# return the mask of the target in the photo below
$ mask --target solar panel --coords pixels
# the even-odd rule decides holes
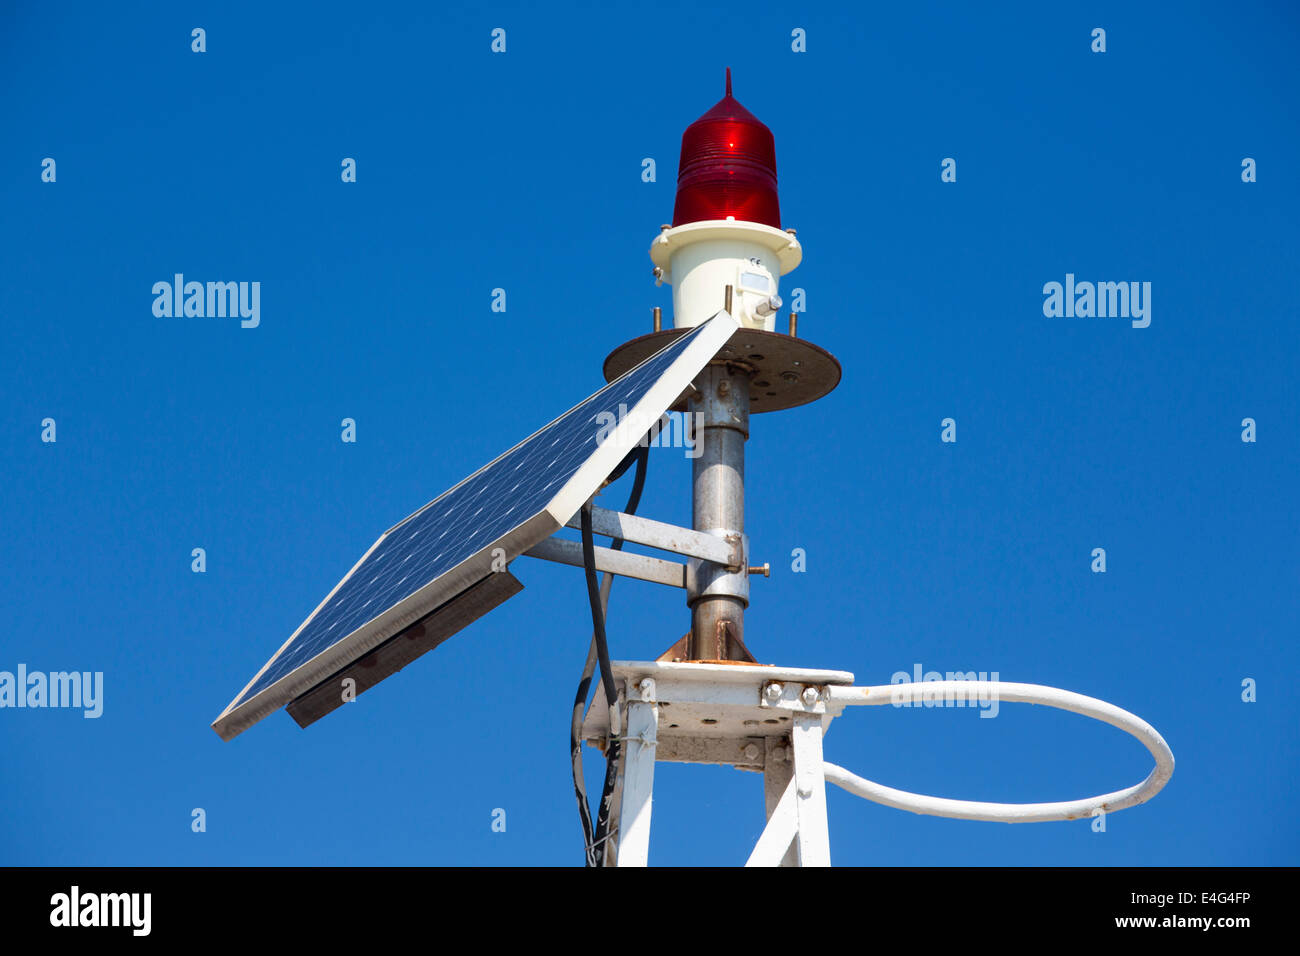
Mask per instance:
[[[214,730],[227,741],[278,708],[298,701],[299,709],[308,709],[310,692],[350,666],[376,659],[371,653],[414,625],[437,624],[438,639],[419,643],[426,651],[449,635],[437,615],[488,577],[508,573],[500,568],[565,525],[731,337],[738,323],[724,311],[676,340],[384,533],[213,723]],[[520,585],[510,588],[494,587],[478,612],[466,614],[463,605],[447,615],[458,629],[515,593]],[[394,662],[383,676],[410,661],[410,652],[377,654]]]

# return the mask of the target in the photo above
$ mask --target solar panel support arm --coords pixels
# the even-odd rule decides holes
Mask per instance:
[[[594,548],[596,570],[684,589],[688,587],[688,568],[684,564],[598,546]],[[551,536],[524,552],[524,556],[546,560],[577,567],[584,567],[581,542]]]
[[[721,565],[731,572],[739,572],[746,562],[746,550],[742,535],[737,534],[722,536],[698,531],[646,518],[593,506],[592,513],[594,533],[613,538],[621,538],[629,542]],[[575,529],[580,529],[580,517],[575,515],[565,526]]]

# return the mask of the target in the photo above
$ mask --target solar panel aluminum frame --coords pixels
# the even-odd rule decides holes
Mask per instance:
[[[287,705],[483,579],[493,566],[493,551],[503,549],[507,564],[566,525],[640,440],[687,389],[697,374],[713,359],[740,325],[727,312],[718,312],[627,413],[542,510],[425,585],[246,700],[240,700],[288,648],[383,541],[414,514],[381,535],[211,725],[222,740],[230,740],[271,713]],[[429,506],[561,420],[593,396],[589,396],[425,506]],[[635,368],[600,390],[605,391],[635,372]]]
[[[439,645],[522,590],[524,586],[507,570],[489,574],[430,613],[360,657],[353,663],[310,689],[287,705],[286,709],[300,727],[305,728],[400,670]]]

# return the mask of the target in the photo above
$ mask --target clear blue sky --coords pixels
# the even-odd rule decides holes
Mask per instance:
[[[591,627],[579,571],[520,560],[523,594],[381,686],[305,731],[279,713],[227,744],[208,725],[382,531],[598,387],[602,359],[672,299],[651,281],[648,243],[671,214],[681,131],[722,96],[723,67],[733,67],[736,97],[775,132],[784,225],[797,228],[806,260],[782,285],[808,293],[800,330],[843,362],[843,385],[816,405],[753,420],[746,514],[754,559],[775,569],[753,585],[747,643],[767,663],[852,670],[863,685],[911,668],[988,671],[1095,695],[1138,713],[1164,733],[1179,761],[1173,781],[1152,803],[1111,817],[1104,835],[1081,823],[1008,826],[917,817],[829,791],[833,854],[839,864],[1295,864],[1300,540],[1297,491],[1297,15],[1288,5],[1027,4],[987,12],[968,5],[668,4],[623,11],[600,5],[311,5],[8,5],[0,20],[0,609],[0,669],[103,671],[104,712],[0,709],[0,862],[30,864],[580,864],[582,855],[566,757],[568,709]],[[1135,784],[1151,767],[1146,751],[1119,731],[1053,710],[1006,704],[994,721],[967,710],[857,710],[831,727],[827,757],[886,785],[956,797],[1013,801],[1067,800]],[[760,778],[728,769],[659,765],[651,861],[668,865],[742,862],[763,824]],[[609,624],[615,658],[653,659],[689,627],[680,593],[619,581]],[[155,317],[151,287],[179,272],[191,279],[261,282],[261,321]],[[1152,283],[1152,322],[1044,316],[1042,286],[1066,277]],[[690,461],[656,449],[641,513],[688,523]],[[957,159],[957,183],[940,183],[942,158]],[[358,182],[340,182],[342,158],[357,159]],[[507,53],[489,52],[494,27],[507,29]],[[191,53],[191,28],[206,29],[207,53]],[[1258,183],[1241,182],[1242,158],[1257,160]],[[957,420],[957,443],[939,441],[943,418]],[[1090,52],[1092,28],[1107,30],[1107,52]],[[807,573],[790,571],[791,549],[806,549]],[[340,441],[341,419],[356,419],[356,444]],[[207,573],[190,571],[194,547],[207,549]],[[792,29],[807,30],[807,53],[790,51]],[[507,289],[507,313],[490,311],[495,287]],[[1257,420],[1258,442],[1240,440],[1244,417]],[[57,443],[41,442],[42,419],[57,421]],[[491,832],[493,808],[507,810],[507,832]],[[1258,681],[1257,703],[1241,701],[1243,679]],[[644,157],[658,162],[657,182],[641,182]],[[1106,548],[1107,573],[1089,570],[1096,547]],[[207,832],[191,832],[192,809],[206,810]]]

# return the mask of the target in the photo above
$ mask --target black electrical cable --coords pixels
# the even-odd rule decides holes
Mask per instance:
[[[592,504],[589,499],[581,509],[581,530],[584,565],[588,594],[593,620],[593,630],[602,682],[607,702],[612,707],[618,698],[610,661],[603,609],[601,605],[595,566],[593,531]]]
[[[584,835],[587,866],[602,866],[604,861],[613,791],[621,745],[617,739],[611,739],[606,751],[607,770],[594,833],[583,779],[581,747],[581,723],[596,665],[600,666],[603,685],[611,716],[618,700],[609,658],[605,616],[613,575],[606,572],[598,589],[596,583],[591,507],[589,502],[582,508],[581,521],[585,570],[593,619],[593,634],[582,676],[576,693],[571,717],[570,744],[575,791]],[[606,482],[617,480],[635,460],[637,467],[625,514],[635,514],[644,488],[648,463],[648,443],[635,448],[624,460]],[[625,542],[620,538],[613,538],[610,544],[611,550],[620,550]]]
[[[621,754],[621,741],[616,729],[617,692],[612,673],[603,611],[596,579],[592,522],[592,505],[588,500],[581,510],[582,543],[589,601],[592,609],[594,640],[610,717],[610,730],[605,751],[606,762],[606,775],[598,808],[590,855],[593,866],[604,866],[610,819],[612,815],[613,784]]]
[[[621,755],[622,743],[618,736],[611,735],[606,750],[606,773],[600,803],[598,809],[592,855],[594,859],[593,866],[604,867],[607,856],[607,845],[610,835],[610,823],[612,816],[614,792],[617,780],[617,773]]]
[[[577,800],[584,839],[586,866],[596,866],[594,851],[594,831],[586,791],[582,763],[581,727],[592,678],[596,665],[596,647],[593,639],[590,645],[582,676],[575,694],[571,718],[570,737],[570,749],[575,796]],[[608,589],[603,587],[602,591],[607,595]]]
[[[604,484],[609,485],[621,478],[631,466],[635,463],[641,468],[648,452],[648,444],[633,449],[607,478]],[[640,490],[634,487],[629,506],[634,507],[636,502],[639,498]],[[643,475],[641,481],[645,481]]]
[[[597,643],[594,631],[571,711],[570,745],[573,782],[583,833],[587,867],[598,865],[594,853],[594,831],[586,792],[583,768],[581,730],[593,675],[597,664]],[[628,504],[629,511],[635,511],[645,480],[645,463],[641,462]],[[614,575],[607,573],[602,576],[600,591],[602,615],[607,608]],[[622,476],[630,465],[640,457],[634,449],[604,483],[609,484]],[[621,549],[625,541],[615,538],[610,545],[613,550]]]

